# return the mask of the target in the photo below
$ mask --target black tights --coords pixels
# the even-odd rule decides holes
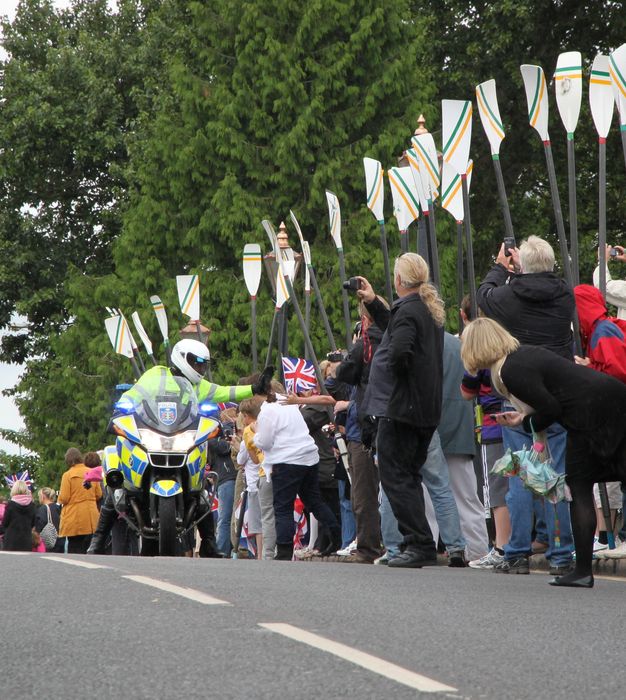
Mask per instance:
[[[573,481],[568,483],[572,497],[570,509],[571,524],[576,553],[576,563],[574,575],[579,576],[590,576],[592,571],[593,541],[597,523],[595,503],[593,495],[593,483],[586,481]]]

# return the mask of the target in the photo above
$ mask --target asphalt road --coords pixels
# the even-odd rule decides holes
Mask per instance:
[[[328,563],[101,557],[0,554],[0,639],[0,700],[64,698],[182,699],[349,698],[449,698],[540,699],[622,697],[624,692],[623,655],[626,614],[626,580],[597,580],[594,590],[555,589],[547,585],[547,575],[507,576],[465,569],[390,570],[384,567]],[[76,567],[71,561],[100,568]]]

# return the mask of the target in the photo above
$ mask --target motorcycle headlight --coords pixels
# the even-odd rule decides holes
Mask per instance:
[[[195,440],[196,430],[187,431],[171,436],[165,436],[151,430],[141,429],[139,431],[141,437],[142,445],[150,452],[187,452],[195,446]]]

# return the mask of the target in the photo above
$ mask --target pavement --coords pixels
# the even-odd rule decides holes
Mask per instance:
[[[0,654],[1,698],[20,700],[42,697],[69,700],[118,697],[128,700],[208,698],[258,700],[300,696],[324,699],[469,698],[480,700],[562,699],[623,696],[623,649],[625,579],[599,577],[593,590],[550,588],[547,575],[538,572],[528,576],[496,576],[489,572],[443,567],[404,570],[362,565],[342,566],[324,561],[310,567],[301,562],[222,560],[0,553],[0,604],[3,644]]]

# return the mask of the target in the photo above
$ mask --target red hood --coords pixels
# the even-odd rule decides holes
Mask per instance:
[[[589,339],[592,333],[593,328],[596,322],[603,318],[608,318],[608,314],[604,300],[600,291],[591,285],[581,284],[574,288],[575,299],[580,325],[581,331],[585,339]]]

